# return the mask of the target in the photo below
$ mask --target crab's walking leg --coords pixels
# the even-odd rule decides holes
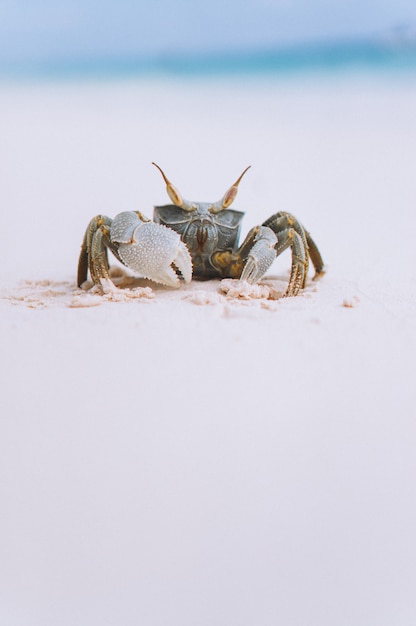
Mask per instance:
[[[292,252],[292,259],[291,274],[285,296],[294,296],[298,294],[300,289],[304,288],[307,275],[310,257],[315,268],[316,273],[315,278],[323,273],[323,260],[315,243],[310,235],[295,217],[288,213],[284,212],[280,212],[275,214],[263,223],[263,226],[267,226],[273,230],[277,236],[278,242],[276,249],[276,256],[278,256],[285,250],[290,247]]]
[[[107,248],[110,248],[118,258],[117,252],[110,240],[108,234],[112,221],[110,218],[99,214],[90,221],[85,232],[81,248],[78,264],[77,279],[77,283],[79,288],[87,279],[89,269],[91,277],[94,284],[99,284],[102,278],[110,280]]]
[[[310,258],[315,268],[315,279],[324,272],[324,264],[318,248],[310,235],[295,217],[285,212],[280,212],[273,215],[260,226],[253,227],[237,251],[220,251],[213,254],[211,259],[212,263],[221,273],[225,277],[241,279],[253,284],[259,281],[277,257],[287,248],[291,248],[292,256],[291,274],[285,296],[296,296],[305,285]]]
[[[313,280],[318,278],[325,273],[324,267],[324,263],[321,255],[316,245],[309,232],[305,230],[305,234],[308,248],[309,255],[315,270],[315,274]]]
[[[89,262],[89,255],[90,245],[92,234],[92,225],[95,218],[89,223],[84,235],[78,260],[77,279],[77,284],[79,287],[86,281],[88,276]]]

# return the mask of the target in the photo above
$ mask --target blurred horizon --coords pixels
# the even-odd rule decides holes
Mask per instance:
[[[281,71],[316,68],[339,69],[352,66],[413,68],[416,64],[416,4],[408,0],[386,0],[381,4],[375,0],[309,0],[246,0],[244,7],[236,0],[212,0],[209,5],[188,0],[155,0],[150,4],[141,0],[121,0],[117,3],[97,0],[33,0],[23,7],[12,0],[2,0],[0,4],[0,77],[22,77],[44,75],[112,74],[187,73]]]
[[[5,63],[0,60],[0,80],[4,79],[69,78],[145,77],[154,76],[190,76],[272,74],[285,75],[304,73],[326,73],[355,71],[384,72],[409,72],[413,75],[416,70],[416,42],[382,39],[355,39],[332,42],[320,42],[282,47],[226,52],[221,54],[217,52],[192,55],[180,54],[161,55],[153,57],[92,56],[83,58],[31,60]]]

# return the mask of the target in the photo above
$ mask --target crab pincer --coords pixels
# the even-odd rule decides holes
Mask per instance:
[[[251,243],[253,244],[249,251],[240,279],[252,284],[257,283],[270,267],[276,258],[277,235],[268,227],[260,226],[252,229],[246,239],[246,244]]]
[[[192,261],[188,250],[178,234],[171,229],[153,222],[134,212],[124,212],[117,215],[114,219],[111,226],[111,242],[118,245],[118,254],[125,265],[142,276],[156,282],[172,287],[179,287],[180,281],[176,269],[180,272],[185,282],[190,282],[192,277]]]
[[[86,230],[81,250],[78,269],[78,283],[79,287],[86,280],[88,268],[94,284],[100,284],[102,279],[110,280],[107,250],[111,250],[118,260],[126,266],[141,276],[161,284],[172,287],[179,287],[180,283],[179,273],[186,282],[190,282],[192,275],[192,261],[189,251],[178,234],[171,229],[153,222],[138,212],[127,211],[118,214],[113,220],[107,217],[99,215],[92,219]]]
[[[89,271],[94,285],[102,284],[102,280],[111,280],[108,256],[109,251],[122,263],[138,274],[156,282],[173,287],[179,287],[181,278],[188,283],[192,277],[202,280],[213,278],[231,278],[255,284],[263,277],[275,259],[287,249],[291,251],[292,260],[289,280],[285,296],[297,296],[306,283],[310,260],[315,268],[315,278],[321,276],[325,270],[323,260],[315,242],[296,217],[284,211],[278,211],[261,224],[252,228],[240,246],[239,239],[243,212],[230,208],[237,194],[239,185],[249,168],[248,166],[220,199],[213,202],[197,202],[186,199],[170,181],[159,166],[153,163],[162,176],[171,204],[154,206],[152,222],[138,211],[122,212],[113,219],[99,214],[91,220],[86,229],[79,256],[77,282],[80,287],[86,280]]]

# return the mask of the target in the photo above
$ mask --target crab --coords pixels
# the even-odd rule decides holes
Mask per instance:
[[[153,221],[138,211],[127,211],[120,213],[113,219],[103,215],[97,215],[88,224],[82,243],[78,266],[77,282],[80,287],[87,279],[89,270],[93,285],[99,285],[106,281],[111,281],[108,257],[108,249],[123,264],[141,276],[170,287],[179,287],[182,280],[189,283],[192,277],[197,279],[224,278],[238,279],[253,284],[259,282],[275,259],[287,248],[291,248],[292,259],[290,276],[285,296],[296,296],[305,285],[310,259],[315,269],[315,279],[324,273],[324,264],[320,253],[310,234],[292,214],[283,211],[275,213],[262,224],[252,228],[240,246],[238,242],[244,213],[229,208],[236,196],[239,183],[250,167],[246,168],[221,199],[215,202],[193,202],[186,200],[167,178],[163,171],[156,163],[151,163],[160,171],[166,186],[166,190],[172,204],[154,207]]]

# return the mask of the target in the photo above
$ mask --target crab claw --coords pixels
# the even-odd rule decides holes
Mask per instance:
[[[269,227],[260,226],[254,240],[254,245],[250,250],[241,275],[241,280],[245,280],[250,284],[256,284],[266,272],[276,258],[276,251],[275,247],[277,243],[277,238],[274,232]]]
[[[130,268],[142,276],[156,282],[172,287],[179,287],[180,281],[176,269],[180,272],[185,282],[190,282],[192,275],[192,262],[190,253],[178,234],[168,227],[149,221],[142,221],[143,217],[139,215],[135,220],[132,213],[125,213],[116,217],[112,225],[112,241],[119,243],[118,253],[122,261]],[[121,224],[114,223],[118,217]]]

